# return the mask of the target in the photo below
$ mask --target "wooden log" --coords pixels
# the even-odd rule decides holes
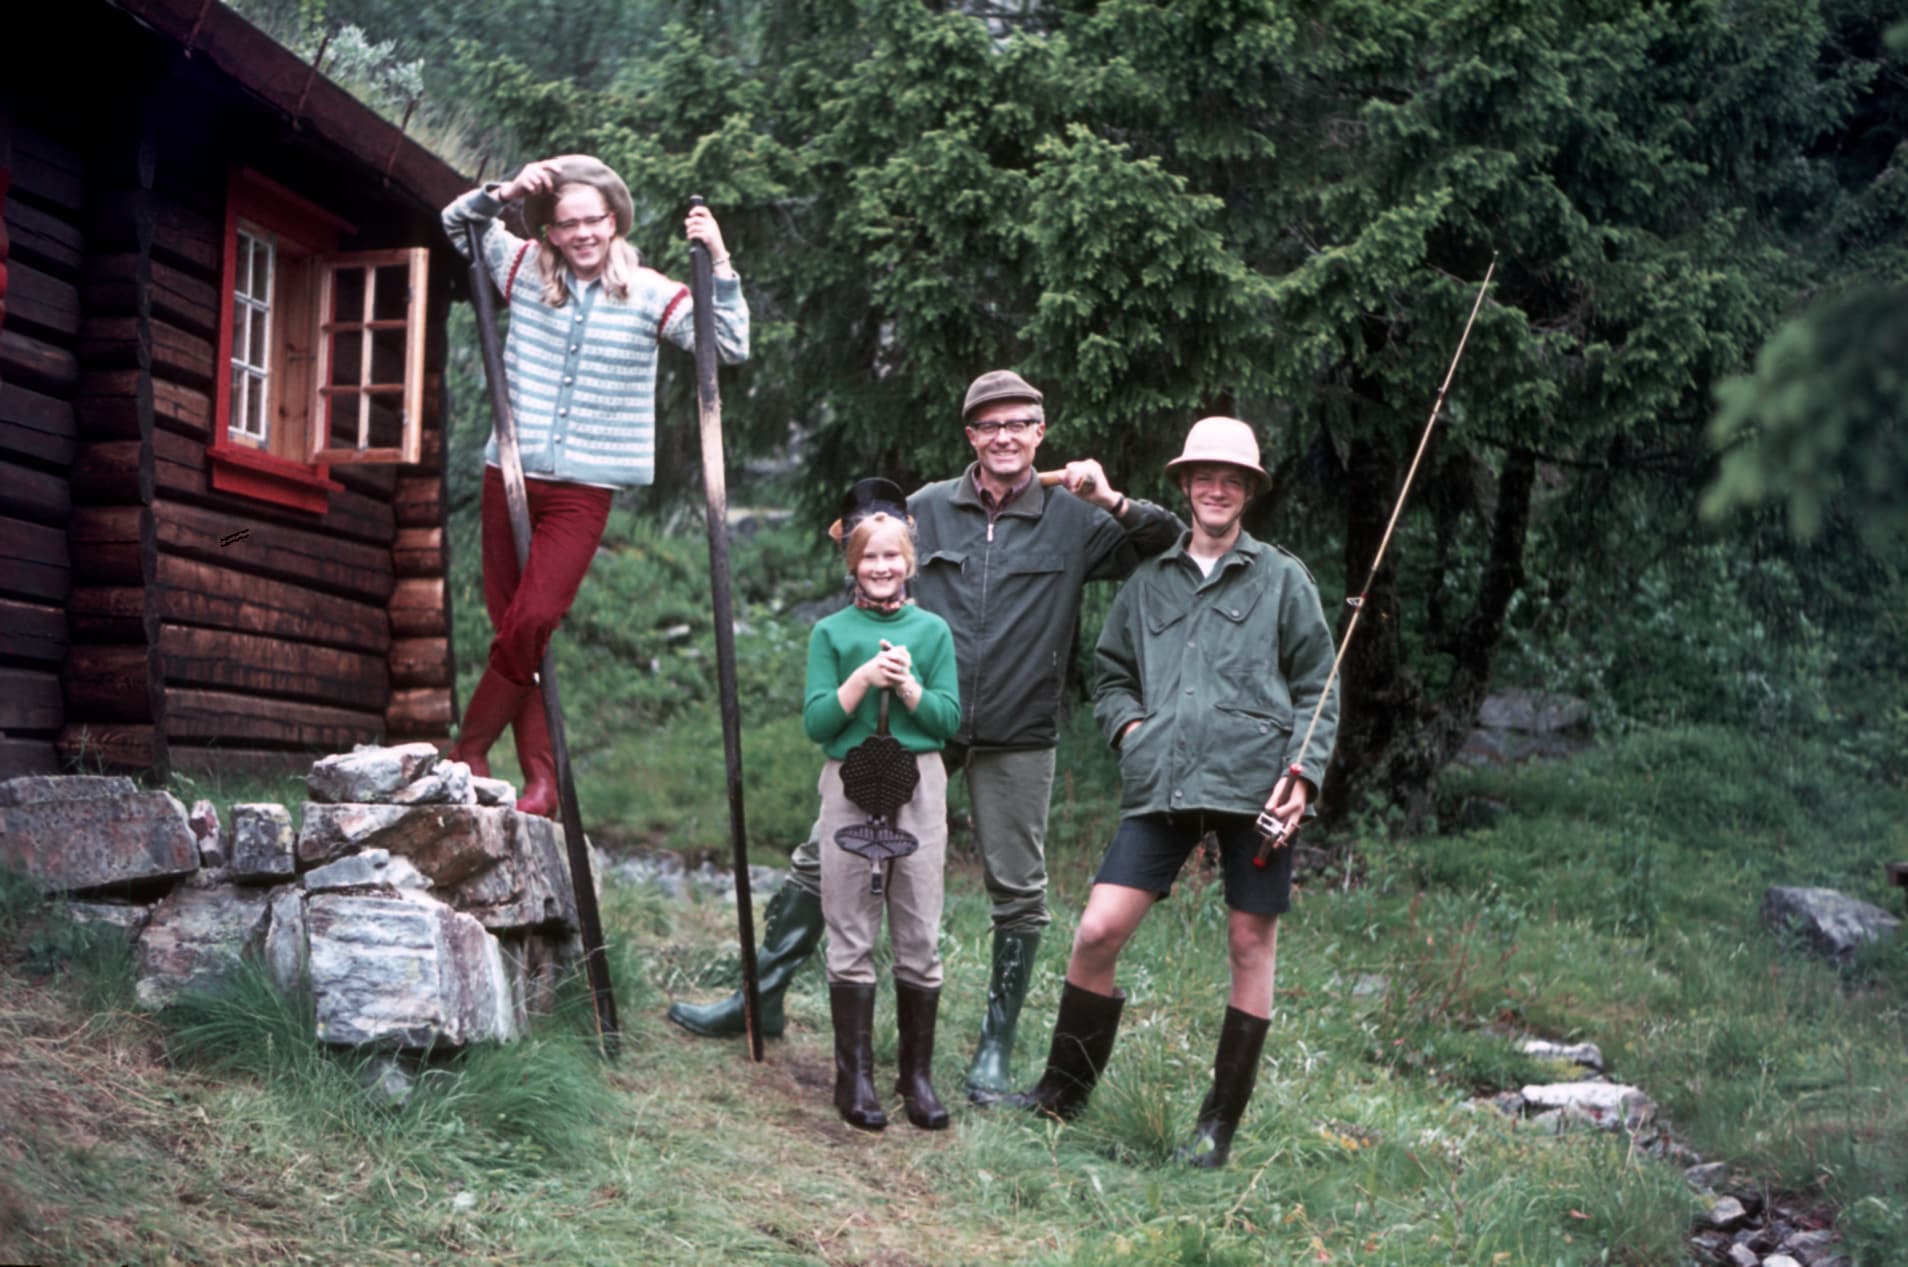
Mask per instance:
[[[65,602],[71,581],[70,550],[67,530],[26,521],[0,517],[0,594],[19,598],[57,603]]]
[[[433,424],[440,416],[432,395],[429,379],[434,376],[427,376],[422,413],[426,422],[420,438],[420,456],[418,462],[399,466],[403,475],[419,474],[437,476],[442,473],[445,448],[445,432],[443,426]]]
[[[142,645],[76,644],[71,648],[62,677],[67,715],[73,720],[139,722],[152,721],[151,664],[149,649]]]
[[[169,690],[179,685],[227,689],[247,694],[333,703],[373,711],[384,706],[389,695],[390,670],[385,658],[258,635],[164,623],[159,638],[160,669]]]
[[[67,601],[67,613],[73,640],[77,643],[147,644],[156,636],[156,620],[147,601],[148,589],[138,585],[112,586],[83,585],[74,587]]]
[[[66,721],[59,673],[48,669],[0,668],[0,731],[43,731],[52,733]]]
[[[330,472],[331,478],[356,492],[362,493],[387,504],[392,502],[398,482],[398,467],[394,465],[350,463],[333,466]]]
[[[395,637],[423,637],[449,635],[445,584],[443,577],[400,579],[394,585],[388,607],[391,631]]]
[[[56,668],[64,661],[68,644],[67,615],[60,608],[0,597],[0,655],[12,660],[49,663]]]
[[[399,478],[393,500],[399,527],[435,527],[444,524],[442,476],[408,476]]]
[[[0,450],[58,468],[69,466],[75,456],[77,432],[73,406],[66,401],[7,382],[0,384]]]
[[[454,684],[454,668],[449,639],[445,637],[395,639],[390,650],[390,681],[393,686],[403,688],[428,687],[448,687]]]
[[[70,341],[79,332],[81,321],[80,293],[78,287],[16,260],[7,265],[6,297],[8,305],[8,325],[33,328],[29,331],[60,342]]]
[[[152,468],[144,459],[145,446],[137,439],[82,444],[70,475],[72,492],[82,503],[101,504],[149,503],[153,494]]]
[[[82,232],[75,223],[17,199],[8,204],[5,211],[5,224],[10,233],[13,259],[29,262],[56,275],[70,277],[78,274],[84,258]]]
[[[28,128],[15,127],[13,141],[11,198],[35,201],[77,213],[85,206],[84,164],[78,152]]]
[[[316,522],[310,513],[213,487],[206,445],[201,441],[157,427],[153,433],[153,486],[157,495],[200,504],[221,511],[298,528],[312,528],[315,522],[319,530],[364,543],[388,547],[396,532],[394,512],[388,503],[348,490],[329,492],[325,514]]]
[[[145,770],[159,767],[163,761],[164,742],[153,725],[126,725],[103,723],[76,722],[67,724],[59,733],[55,741],[55,749],[63,765],[89,770]]]
[[[393,737],[433,736],[446,733],[454,720],[454,709],[450,691],[442,686],[394,691],[384,716],[386,732]]]
[[[262,578],[220,565],[163,553],[157,559],[157,579],[154,590],[157,613],[166,621],[323,644],[376,656],[386,656],[391,645],[390,619],[382,608],[284,582]]]
[[[155,520],[150,508],[139,506],[81,507],[74,509],[67,534],[75,581],[91,584],[143,585],[148,561],[151,557],[155,540]]]
[[[397,530],[392,548],[395,573],[400,577],[441,576],[447,571],[444,528],[405,527]]]
[[[146,274],[141,273],[142,257],[135,253],[113,253],[94,256],[87,265],[82,293],[88,314],[130,317],[149,315],[177,325],[180,329],[209,338],[216,337],[221,309],[220,291],[216,285],[174,265],[158,260],[145,259]]]
[[[40,739],[28,739],[0,736],[0,780],[27,775],[60,774],[61,768],[57,752],[52,742]]]
[[[375,741],[383,732],[382,715],[315,704],[273,700],[221,691],[168,688],[165,693],[167,738],[185,743],[314,747],[330,751],[348,750],[354,743]]]
[[[55,526],[63,526],[70,510],[71,500],[66,477],[34,467],[0,459],[0,516],[10,516]]]
[[[0,378],[63,395],[71,391],[79,377],[79,360],[72,351],[0,325]]]
[[[319,529],[306,529],[266,522],[258,518],[161,498],[154,506],[160,550],[218,563],[277,579],[302,584],[382,605],[392,592],[393,574],[389,548],[348,541]]]
[[[112,369],[150,369],[156,378],[163,377],[196,388],[207,388],[214,382],[215,347],[210,341],[156,317],[149,320],[137,317],[87,317],[80,331],[80,352],[89,368]]]

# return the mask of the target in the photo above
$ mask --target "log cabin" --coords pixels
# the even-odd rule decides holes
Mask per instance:
[[[359,741],[444,739],[455,719],[444,488],[446,316],[462,268],[439,229],[438,209],[472,182],[217,0],[65,0],[14,12],[0,57],[0,663],[0,777],[66,768],[135,770],[283,768]]]

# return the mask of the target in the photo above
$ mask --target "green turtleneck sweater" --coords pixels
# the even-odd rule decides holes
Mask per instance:
[[[960,725],[958,682],[951,629],[942,618],[911,604],[886,614],[850,606],[819,621],[812,632],[808,655],[804,712],[804,730],[831,758],[840,759],[877,729],[881,691],[869,690],[853,714],[843,712],[836,693],[852,672],[879,652],[881,640],[909,649],[912,674],[924,686],[921,699],[912,713],[897,699],[890,702],[889,731],[906,750],[917,752],[939,751]]]

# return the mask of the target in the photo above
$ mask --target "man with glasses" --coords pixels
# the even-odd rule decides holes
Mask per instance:
[[[1069,462],[1057,487],[1041,486],[1034,459],[1046,433],[1042,394],[1010,370],[993,370],[973,380],[961,412],[975,460],[960,477],[923,486],[907,500],[918,529],[918,603],[947,621],[954,635],[962,711],[960,730],[944,754],[950,769],[964,770],[993,918],[992,971],[980,1041],[965,1083],[970,1101],[988,1103],[1013,1090],[1009,1067],[1018,1019],[1047,912],[1044,841],[1063,694],[1086,582],[1126,578],[1140,561],[1173,546],[1184,527],[1169,510],[1119,493],[1093,458]],[[782,994],[820,938],[819,845],[812,835],[792,858],[791,878],[771,905],[757,967],[764,1034],[782,1031]],[[739,994],[710,1006],[672,1004],[669,1018],[698,1034],[727,1037],[743,1031]]]

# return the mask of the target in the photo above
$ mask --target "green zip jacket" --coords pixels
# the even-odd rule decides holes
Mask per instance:
[[[991,527],[970,466],[961,477],[926,485],[909,497],[908,510],[916,520],[919,563],[914,592],[921,606],[943,617],[952,628],[958,665],[961,720],[955,742],[973,747],[1039,749],[1057,744],[1063,685],[1079,618],[1084,583],[1129,576],[1140,559],[1168,548],[1184,528],[1169,510],[1133,498],[1124,525],[1110,513],[1060,488],[1046,489],[1036,479],[1002,508]]]
[[[1169,551],[1142,564],[1114,601],[1096,649],[1095,717],[1121,758],[1122,816],[1198,810],[1257,815],[1280,776],[1296,760],[1315,789],[1320,785],[1335,738],[1340,704],[1335,686],[1321,711],[1317,728],[1303,755],[1297,749],[1329,675],[1334,650],[1315,584],[1295,556],[1243,534],[1206,577],[1186,552],[1189,532]],[[1134,719],[1143,723],[1121,744],[1120,731]]]

